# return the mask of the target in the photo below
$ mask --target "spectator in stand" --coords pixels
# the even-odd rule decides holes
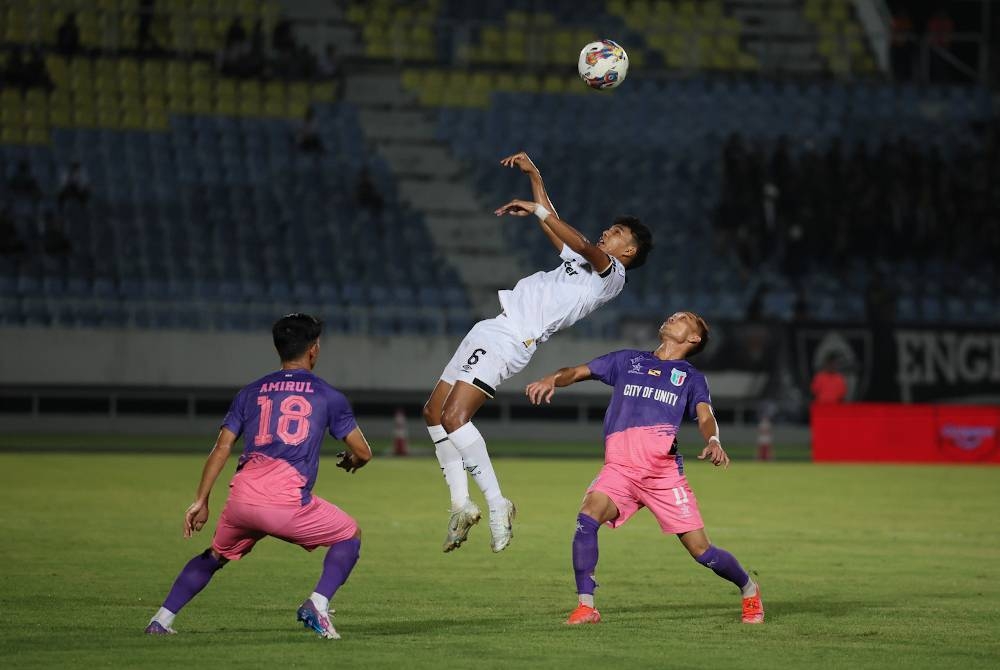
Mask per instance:
[[[65,56],[71,56],[80,51],[80,35],[75,12],[70,12],[59,27],[57,33],[57,48],[60,53]]]
[[[955,71],[953,66],[949,61],[949,57],[954,58],[954,54],[951,53],[952,36],[954,32],[954,21],[942,6],[932,15],[927,24],[927,37],[930,48],[929,58],[930,62],[930,82],[935,83],[946,83],[952,81]]]
[[[829,404],[846,402],[847,388],[845,377],[838,370],[839,361],[837,355],[829,355],[825,360],[822,369],[815,374],[811,382],[810,387],[814,402]]]
[[[150,52],[159,51],[160,47],[153,36],[153,23],[156,13],[155,4],[156,0],[140,0],[138,10],[137,47],[140,52]]]
[[[4,205],[0,212],[0,256],[14,256],[19,255],[25,251],[27,247],[18,230],[14,219],[8,206]]]
[[[318,70],[321,77],[331,81],[335,98],[340,98],[343,90],[344,74],[336,48],[332,43],[328,43],[325,48],[323,55],[320,59],[318,65]]]
[[[313,108],[311,106],[307,108],[303,121],[300,125],[296,135],[296,144],[299,150],[305,153],[314,153],[321,154],[326,153],[318,131]]]
[[[360,206],[370,210],[374,215],[380,215],[384,205],[384,201],[369,173],[367,167],[363,167],[359,175],[356,190],[356,201]]]
[[[18,161],[15,171],[8,180],[8,188],[10,192],[16,196],[36,201],[41,199],[42,193],[38,182],[31,171],[29,163],[24,158]]]
[[[12,88],[19,88],[23,91],[32,88],[43,88],[50,91],[53,87],[41,50],[34,48],[28,58],[25,58],[22,47],[15,47],[10,54],[4,73],[4,83]]]
[[[242,22],[241,18],[237,16],[231,22],[227,30],[225,41],[225,46],[227,49],[234,46],[241,47],[245,45],[247,38],[247,34]]]
[[[71,200],[76,200],[82,205],[86,205],[91,193],[88,178],[86,173],[79,161],[73,161],[68,168],[63,174],[58,195],[58,206],[61,212],[66,201]]]
[[[890,42],[890,57],[892,72],[897,81],[908,81],[912,78],[914,58],[916,51],[916,36],[914,32],[914,24],[906,8],[902,8],[892,16],[890,24],[891,37]]]
[[[52,210],[48,209],[44,213],[41,223],[42,231],[42,243],[44,252],[49,255],[54,256],[66,256],[71,252],[72,248],[71,244],[65,232],[63,220]]]

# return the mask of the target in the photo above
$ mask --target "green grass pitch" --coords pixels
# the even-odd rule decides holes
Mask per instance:
[[[757,572],[768,614],[765,626],[740,625],[736,589],[690,559],[673,536],[663,536],[645,510],[621,530],[601,529],[597,601],[605,620],[598,626],[568,628],[561,623],[575,603],[569,548],[579,500],[600,465],[596,459],[498,459],[496,466],[506,492],[520,507],[513,545],[500,555],[491,554],[486,523],[474,529],[467,545],[451,555],[439,551],[447,519],[447,494],[434,459],[379,459],[353,477],[337,470],[327,449],[316,491],[357,517],[365,533],[361,561],[334,601],[341,641],[323,641],[294,622],[295,610],[317,579],[322,557],[268,538],[242,562],[229,564],[177,619],[178,636],[148,639],[141,632],[184,562],[207,546],[225,495],[231,465],[215,490],[211,525],[194,542],[181,539],[179,522],[200,474],[202,456],[186,454],[0,454],[0,557],[0,667],[47,667],[608,668],[952,668],[995,667],[1000,657],[1000,537],[996,520],[1000,502],[1000,469],[967,467],[818,466],[804,463],[760,464],[742,461],[723,472],[689,458],[688,470],[712,539]]]

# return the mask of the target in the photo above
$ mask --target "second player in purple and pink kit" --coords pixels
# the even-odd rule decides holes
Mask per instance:
[[[721,445],[705,376],[685,359],[703,349],[708,340],[708,325],[692,312],[679,312],[670,316],[659,329],[660,343],[655,351],[623,350],[601,356],[584,365],[562,369],[529,385],[526,391],[532,403],[549,402],[555,389],[588,379],[599,380],[615,389],[605,417],[605,465],[588,489],[579,514],[573,544],[573,563],[580,603],[567,620],[568,624],[597,623],[602,619],[594,604],[594,573],[598,560],[597,532],[604,522],[613,528],[620,526],[642,507],[648,507],[665,533],[675,533],[694,559],[740,589],[743,600],[742,615],[743,623],[763,623],[764,613],[758,588],[733,555],[709,542],[694,494],[685,478],[683,457],[677,450],[676,433],[685,416],[697,421],[706,444],[698,458],[729,467],[729,459]]]
[[[353,473],[371,458],[371,451],[345,396],[311,372],[318,357],[322,323],[307,314],[294,314],[281,318],[273,327],[274,343],[281,359],[281,369],[252,382],[237,394],[223,422],[216,444],[205,465],[195,501],[185,512],[184,537],[190,537],[207,523],[209,494],[240,434],[246,443],[230,485],[230,493],[217,525],[211,547],[192,559],[179,574],[167,598],[145,631],[149,634],[171,634],[174,617],[228,561],[244,558],[258,541],[269,535],[311,550],[328,546],[321,576],[311,596],[297,610],[297,619],[326,639],[340,638],[330,619],[329,600],[348,577],[360,555],[360,531],[354,519],[332,503],[312,494],[318,471],[320,446],[327,431],[348,446],[337,466]]]

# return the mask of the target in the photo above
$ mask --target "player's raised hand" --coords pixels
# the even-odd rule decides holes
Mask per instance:
[[[207,521],[209,514],[209,509],[207,503],[202,501],[194,501],[187,509],[185,513],[184,532],[183,534],[185,538],[191,537],[194,532],[201,531]]]
[[[718,441],[713,438],[702,451],[698,457],[699,460],[710,460],[714,466],[724,465],[724,469],[728,469],[730,459]]]
[[[495,215],[500,216],[507,214],[522,217],[530,215],[534,213],[538,203],[515,199],[495,210]]]
[[[543,402],[550,403],[555,390],[555,376],[551,375],[531,383],[526,388],[526,394],[532,404],[539,405]]]
[[[522,151],[506,157],[500,161],[501,165],[508,167],[516,167],[526,174],[539,173],[538,169],[527,154],[526,152]]]

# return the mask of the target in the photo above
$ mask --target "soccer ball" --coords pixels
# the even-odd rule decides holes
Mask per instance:
[[[614,41],[608,40],[602,40],[587,44],[580,53],[578,64],[578,71],[581,78],[591,87],[597,89],[607,89],[616,87],[622,83],[626,77],[628,70],[628,57],[624,49]]]

